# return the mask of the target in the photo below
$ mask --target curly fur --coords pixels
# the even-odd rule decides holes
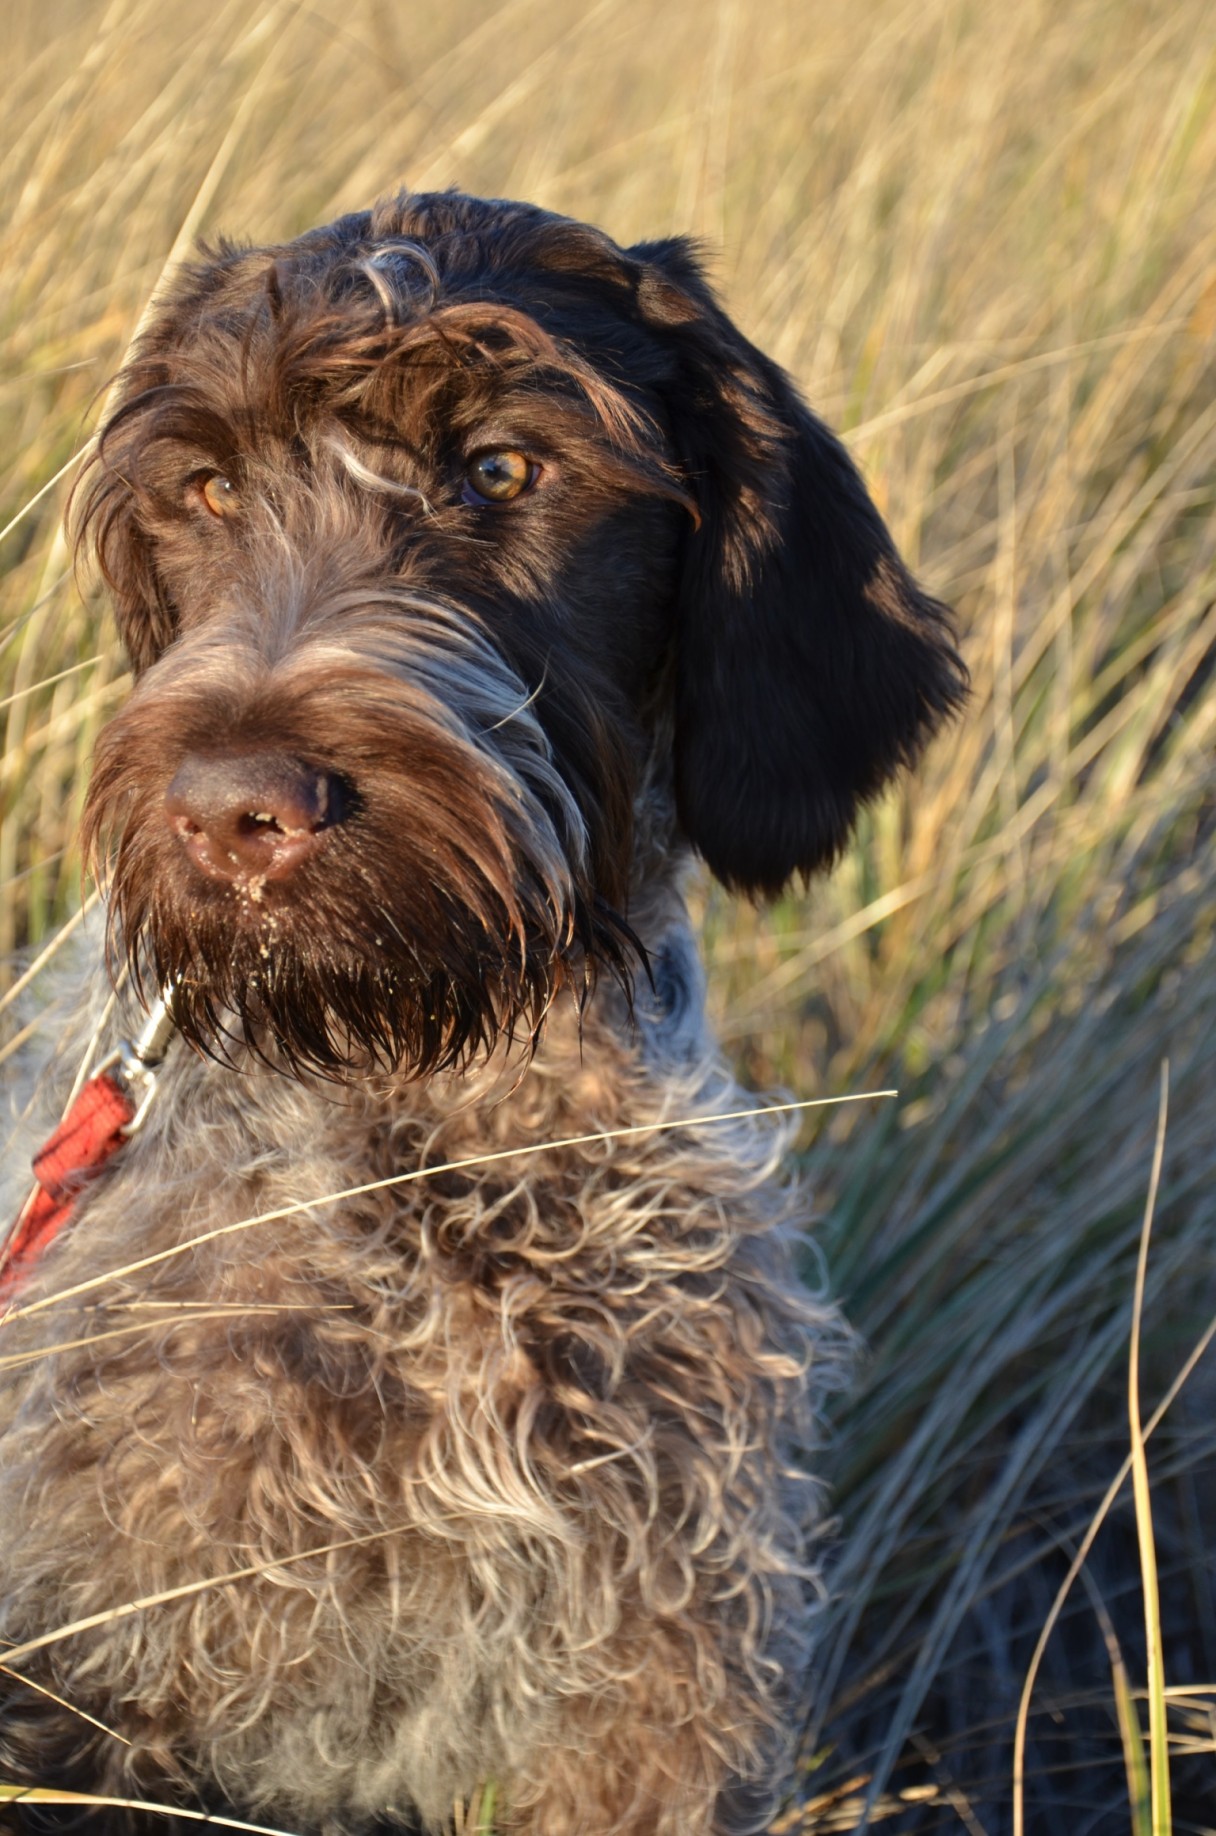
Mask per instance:
[[[0,1707],[0,1770],[31,1781],[217,1808],[304,1831],[367,1831],[386,1821],[440,1828],[481,1779],[500,1783],[502,1829],[537,1836],[733,1836],[763,1828],[782,1780],[816,1599],[815,1399],[839,1377],[847,1338],[832,1305],[800,1285],[795,1255],[804,1197],[780,1177],[782,1132],[756,1120],[702,1128],[680,1119],[748,1106],[712,1049],[682,887],[693,846],[728,883],[761,893],[831,860],[856,812],[961,696],[945,613],[914,587],[842,449],[720,312],[682,242],[621,251],[597,232],[518,206],[449,197],[396,200],[276,250],[220,250],[185,275],[129,364],[83,502],[140,680],[99,746],[85,824],[95,849],[113,836],[110,962],[132,972],[115,1026],[138,1022],[132,990],[169,978],[183,1034],[148,1124],[88,1190],[0,1335],[0,1634],[26,1651]],[[164,815],[173,783],[201,760],[235,771],[302,759],[340,794],[340,813],[291,875],[203,874]],[[497,441],[540,455],[544,485],[503,510],[471,508],[458,483],[469,452]],[[240,518],[209,525],[196,482],[218,470],[239,484]]]

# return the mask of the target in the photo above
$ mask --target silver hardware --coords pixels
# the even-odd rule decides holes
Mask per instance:
[[[144,1122],[157,1088],[157,1074],[177,1030],[172,1013],[172,988],[168,984],[150,1010],[145,1023],[135,1041],[124,1041],[98,1066],[98,1074],[109,1071],[117,1073],[117,1080],[136,1106],[131,1119],[120,1131],[125,1138],[133,1135]]]

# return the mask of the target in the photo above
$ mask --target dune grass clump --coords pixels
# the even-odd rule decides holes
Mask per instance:
[[[1216,1421],[1211,1363],[1201,1358],[1156,1426],[1153,1415],[1216,1313],[1216,887],[1216,39],[1204,1],[1069,0],[1057,8],[776,0],[770,5],[509,0],[475,13],[408,0],[255,0],[184,12],[139,0],[11,0],[0,125],[0,576],[1,957],[13,974],[80,906],[76,820],[94,736],[128,691],[124,663],[100,595],[74,583],[60,520],[78,456],[150,291],[200,232],[284,238],[404,182],[528,197],[632,239],[691,228],[709,240],[732,314],[845,433],[901,545],[934,593],[958,605],[974,698],[912,785],[871,812],[836,876],[761,913],[705,893],[712,985],[726,1042],[756,1083],[813,1097],[894,1084],[899,1104],[826,1111],[805,1142],[821,1211],[816,1239],[869,1354],[834,1423],[831,1459],[841,1537],[798,1784],[779,1829],[1024,1830],[1045,1835],[1205,1827],[1216,1799]],[[1106,1511],[1040,1655],[1015,1788],[1015,1727],[1034,1648],[1112,1479],[1135,1469]],[[1147,1259],[1140,1258],[1166,1060],[1169,1091]],[[23,1005],[0,1050],[17,1056],[41,1024]],[[1138,1406],[1129,1416],[1128,1361],[1136,1346]]]

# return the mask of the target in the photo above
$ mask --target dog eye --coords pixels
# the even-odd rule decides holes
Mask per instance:
[[[206,476],[198,481],[198,490],[206,509],[218,519],[235,515],[240,510],[240,497],[233,482],[224,475],[215,473]]]
[[[466,469],[463,497],[465,502],[477,504],[506,502],[520,496],[535,483],[541,469],[517,449],[487,451],[473,458]]]

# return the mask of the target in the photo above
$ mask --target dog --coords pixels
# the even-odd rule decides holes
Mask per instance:
[[[216,246],[172,283],[123,369],[77,501],[80,539],[99,559],[136,677],[130,701],[99,737],[83,827],[95,861],[107,861],[112,1028],[131,1030],[162,988],[179,1035],[139,1129],[79,1186],[72,1216],[27,1275],[0,1337],[1,1632],[16,1648],[4,1677],[0,1777],[328,1833],[450,1826],[454,1806],[493,1781],[498,1830],[540,1836],[736,1836],[765,1828],[785,1774],[818,1594],[819,1494],[809,1469],[820,1399],[848,1356],[839,1315],[796,1271],[806,1201],[780,1171],[783,1140],[716,1057],[685,894],[695,856],[732,891],[761,898],[832,865],[864,804],[919,753],[965,692],[948,613],[913,582],[845,449],[724,314],[687,239],[619,247],[599,231],[530,206],[449,194],[401,195],[277,247]]]

